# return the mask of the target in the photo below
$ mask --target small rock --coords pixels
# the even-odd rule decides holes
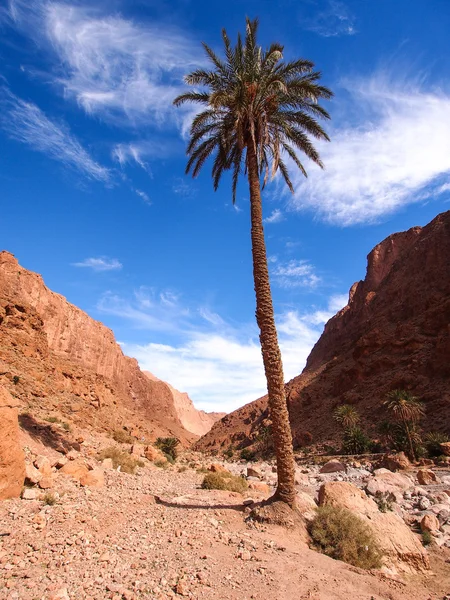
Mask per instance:
[[[262,479],[262,475],[260,471],[253,467],[247,467],[247,477],[254,477],[258,479]]]
[[[418,481],[420,485],[425,485],[436,484],[441,483],[439,479],[433,471],[425,469],[422,469],[418,471],[417,476]]]

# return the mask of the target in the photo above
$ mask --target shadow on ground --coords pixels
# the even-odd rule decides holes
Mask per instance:
[[[39,422],[32,416],[28,414],[19,415],[19,426],[25,431],[34,439],[44,444],[44,445],[64,454],[74,448],[79,450],[78,444],[69,440],[52,426],[51,424],[44,424]]]

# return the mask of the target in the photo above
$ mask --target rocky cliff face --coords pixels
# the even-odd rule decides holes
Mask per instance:
[[[393,234],[376,246],[368,256],[367,274],[364,280],[354,284],[350,291],[348,304],[326,324],[323,334],[312,350],[303,373],[286,385],[293,433],[299,440],[311,434],[315,442],[332,439],[337,433],[332,414],[336,406],[342,403],[354,404],[361,414],[365,426],[374,433],[377,424],[386,417],[383,400],[391,389],[406,389],[421,399],[426,407],[424,429],[450,432],[450,211],[439,215],[424,228],[415,227],[405,232]],[[201,449],[245,445],[254,440],[268,417],[267,398],[264,397],[223,418],[196,445]]]
[[[152,381],[163,383],[167,386],[172,397],[175,410],[183,426],[190,432],[198,436],[202,436],[208,432],[216,421],[224,417],[227,413],[221,413],[213,412],[209,413],[196,409],[192,401],[187,393],[181,392],[176,389],[169,384],[161,381],[154,375],[148,371],[144,371],[147,377]]]
[[[197,437],[184,427],[175,408],[173,395],[167,384],[158,380],[152,381],[140,371],[137,361],[124,355],[110,330],[67,301],[64,297],[49,290],[39,275],[23,269],[11,253],[0,252],[0,381],[23,406],[44,417],[56,413],[69,422],[108,431],[126,427],[138,437],[145,437],[150,440],[158,436],[176,436],[186,445]]]

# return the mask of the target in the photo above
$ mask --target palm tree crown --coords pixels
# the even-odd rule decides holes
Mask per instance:
[[[349,429],[354,427],[360,422],[360,417],[358,412],[352,405],[344,404],[336,408],[334,412],[334,419],[344,427],[344,429]]]
[[[232,190],[234,203],[239,175],[246,168],[244,151],[251,144],[257,156],[259,175],[264,175],[263,185],[279,171],[292,193],[293,187],[285,160],[287,155],[306,177],[306,170],[296,154],[299,150],[322,168],[322,163],[318,153],[308,136],[324,140],[330,140],[316,118],[329,118],[327,111],[319,104],[319,100],[332,98],[332,91],[318,84],[321,74],[315,70],[312,61],[301,59],[283,62],[283,46],[274,42],[266,51],[256,44],[258,21],[247,19],[245,41],[238,35],[236,46],[232,47],[226,31],[222,30],[225,55],[225,60],[220,59],[211,48],[203,43],[204,48],[213,66],[213,70],[197,69],[184,77],[187,84],[202,89],[181,94],[173,102],[178,106],[187,102],[198,103],[207,107],[193,119],[187,153],[190,157],[185,171],[197,176],[206,160],[214,154],[212,173],[215,191],[217,190],[223,171],[232,170]]]
[[[424,409],[422,404],[419,399],[404,390],[393,390],[388,395],[388,397],[384,404],[393,414],[396,418],[402,421],[416,423],[424,414]]]

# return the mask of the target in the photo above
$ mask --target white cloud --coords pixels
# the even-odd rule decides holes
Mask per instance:
[[[58,73],[54,81],[62,86],[66,97],[74,98],[87,113],[97,115],[104,119],[128,125],[164,125],[169,114],[174,122],[183,115],[176,116],[172,101],[182,88],[182,75],[203,61],[199,57],[201,49],[199,45],[190,41],[184,32],[176,28],[147,21],[136,22],[125,18],[116,13],[112,16],[103,14],[99,7],[75,2],[51,2],[47,0],[11,0],[11,12],[16,26],[57,55]]]
[[[302,25],[306,28],[324,37],[335,37],[343,35],[353,35],[357,33],[355,25],[355,18],[350,12],[345,3],[337,0],[328,0],[327,4],[324,10],[318,11],[312,18],[306,19],[302,18]]]
[[[110,294],[105,294],[97,306],[100,311],[128,321],[133,327],[148,331],[149,343],[137,344],[122,340],[122,347],[125,353],[138,359],[141,368],[148,370],[180,390],[187,391],[198,407],[207,410],[221,410],[230,411],[263,395],[267,391],[256,324],[232,325],[211,309],[203,306],[190,308],[182,304],[178,294],[171,292],[158,292],[153,289],[141,288],[135,292],[133,301]],[[303,313],[292,310],[276,316],[286,380],[300,373],[305,365],[308,354],[321,333],[324,323],[334,314],[331,309],[345,302],[346,298],[332,297],[324,310],[315,310]],[[174,341],[161,343],[161,336]]]
[[[326,221],[343,226],[374,222],[408,204],[421,200],[426,186],[434,185],[450,171],[450,96],[438,91],[425,93],[416,87],[400,89],[384,78],[379,76],[362,82],[354,82],[347,87],[353,101],[348,107],[348,117],[359,115],[362,120],[357,124],[330,132],[331,142],[318,146],[325,166],[324,172],[312,164],[308,179],[293,170],[295,193],[289,205],[295,210],[312,210]]]
[[[279,223],[285,220],[285,218],[281,210],[279,209],[274,209],[269,217],[264,218],[264,223],[271,224]]]
[[[271,273],[275,283],[284,288],[303,287],[314,288],[320,283],[321,279],[315,273],[314,266],[310,264],[307,260],[300,260],[292,259],[285,263],[279,263],[277,259],[273,260],[274,257],[271,257],[271,262],[275,265],[272,269]]]
[[[80,262],[74,263],[73,262],[73,266],[83,268],[89,268],[96,272],[100,272],[118,270],[122,269],[123,266],[118,259],[109,259],[105,257],[101,257],[99,258],[88,258]]]
[[[81,144],[71,133],[66,125],[49,119],[36,104],[22,100],[13,94],[8,89],[4,88],[0,90],[0,125],[11,138],[27,145],[34,150],[40,152],[70,168],[74,169],[86,177],[105,182],[110,180],[111,174],[109,170],[95,161]]]
[[[136,194],[143,199],[146,204],[151,205],[151,201],[149,196],[148,195],[148,194],[141,190],[137,189],[135,189]]]

